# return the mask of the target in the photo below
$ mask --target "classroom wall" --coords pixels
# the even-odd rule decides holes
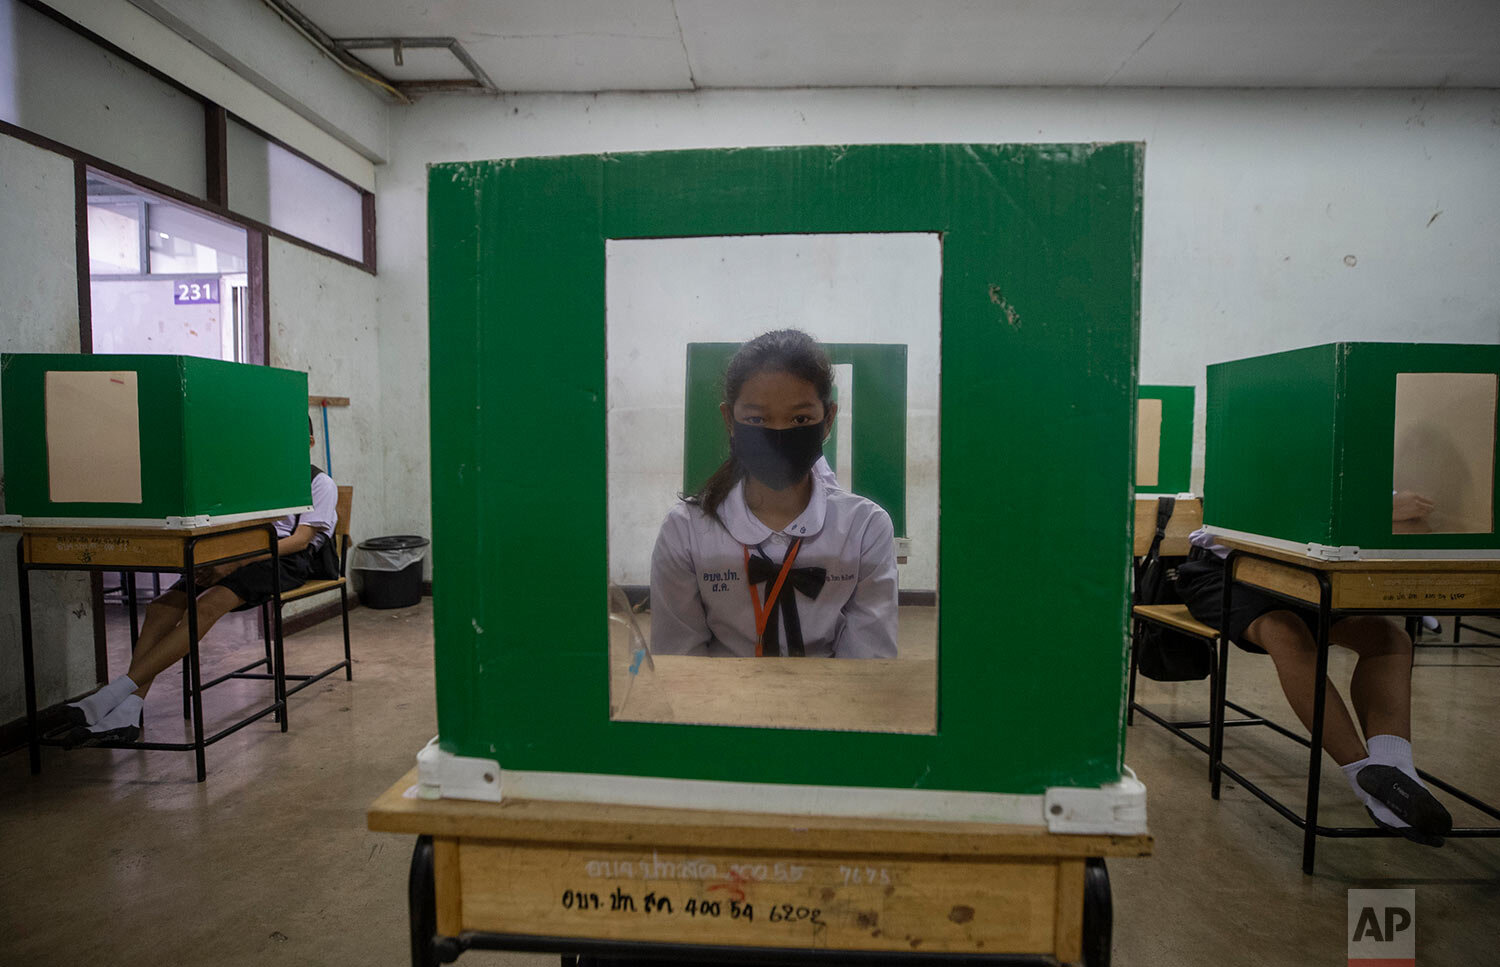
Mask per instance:
[[[717,91],[692,94],[530,95],[495,98],[430,98],[392,113],[392,158],[378,174],[377,204],[381,273],[381,378],[385,394],[387,502],[402,530],[428,533],[425,165],[433,162],[578,153],[811,143],[1115,141],[1146,142],[1140,380],[1198,386],[1193,485],[1202,488],[1204,369],[1211,362],[1340,339],[1500,342],[1500,246],[1494,245],[1494,226],[1500,223],[1500,91],[1301,90],[870,89],[866,90]]]
[[[80,342],[74,214],[74,167],[71,160],[0,134],[0,293],[4,293],[0,314],[0,352],[79,352]],[[88,576],[80,573],[50,572],[32,574],[32,612],[39,708],[87,692],[95,684],[93,614]],[[0,724],[25,716],[14,534],[0,535]],[[3,454],[0,450],[0,500],[3,496]]]
[[[355,541],[390,533],[385,513],[382,428],[382,404],[378,338],[378,308],[377,279],[366,272],[292,244],[271,238],[268,260],[271,365],[307,372],[309,391],[312,396],[349,397],[350,405],[328,409],[329,436],[332,442],[332,468],[325,465],[322,413],[314,410],[316,446],[312,453],[313,462],[329,470],[337,484],[355,486],[350,532]],[[326,605],[331,598],[290,603],[283,613],[288,616]]]

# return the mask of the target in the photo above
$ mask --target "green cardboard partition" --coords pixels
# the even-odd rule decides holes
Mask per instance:
[[[433,528],[444,572],[434,601],[440,746],[450,754],[498,760],[504,769],[739,781],[1023,793],[1115,782],[1121,773],[1138,320],[1142,147],[1135,144],[886,145],[714,150],[543,158],[435,165],[428,176]],[[929,231],[942,236],[939,717],[937,735],[912,735],[612,722],[608,701],[605,241],[624,238]],[[681,360],[663,363],[662,380],[682,379]]]
[[[852,465],[851,474],[853,491],[878,503],[891,516],[896,536],[906,536],[907,347],[903,345],[823,343],[832,364],[851,364],[853,372],[853,397],[858,400],[859,414],[851,430]],[[739,343],[689,343],[687,355],[683,481],[683,493],[695,493],[728,456],[728,440],[718,408],[723,396],[723,376]],[[836,433],[823,448],[831,466],[837,468]]]
[[[1159,445],[1155,483],[1144,483],[1137,478],[1136,494],[1173,494],[1189,492],[1191,488],[1191,464],[1194,418],[1195,388],[1191,386],[1140,385],[1138,395],[1139,400],[1160,400],[1161,416],[1159,431]]]
[[[306,442],[307,382],[306,373],[188,356],[75,354],[5,354],[0,361],[0,391],[3,395],[6,514],[27,519],[130,520],[159,523],[169,518],[219,517],[310,505]],[[140,486],[140,502],[54,501],[47,435],[46,384],[49,373],[120,373],[135,373]]]
[[[1437,374],[1438,384],[1452,384],[1457,376],[1500,377],[1500,346],[1396,343],[1334,343],[1212,365],[1208,369],[1208,411],[1204,515],[1209,525],[1279,540],[1328,546],[1401,551],[1489,549],[1500,546],[1492,527],[1500,512],[1493,485],[1495,444],[1493,400],[1477,436],[1456,456],[1470,487],[1479,488],[1487,471],[1490,527],[1471,533],[1394,533],[1392,521],[1393,469],[1396,461],[1398,377],[1407,374]],[[1443,423],[1476,416],[1474,406],[1456,406],[1428,432],[1435,441],[1447,430]],[[1488,453],[1484,467],[1473,466],[1480,453]],[[1471,505],[1478,490],[1468,490],[1464,495]],[[1445,488],[1455,481],[1438,481],[1436,488]]]

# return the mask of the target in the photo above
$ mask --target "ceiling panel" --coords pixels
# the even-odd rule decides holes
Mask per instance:
[[[1500,87],[1500,0],[906,0],[495,0],[290,0],[310,19],[335,38],[379,36],[455,36],[503,91],[673,90],[696,87],[955,86],[1109,85],[1118,86]]]
[[[337,39],[377,36],[451,36],[457,38],[500,90],[511,91],[679,90],[693,86],[671,0],[516,0],[512,2],[456,0],[291,0],[292,4],[328,34]]]
[[[1129,60],[1110,83],[1123,86],[1170,86],[1177,85],[1275,87],[1500,87],[1500,0],[1447,0],[1417,4],[1404,0],[1362,0],[1358,3],[1297,0],[1194,0],[1181,6]]]
[[[1057,0],[1047,3],[934,0],[918,3],[901,0],[769,0],[751,5],[718,0],[676,0],[696,80],[704,87],[758,87],[777,79],[780,86],[1037,85],[1094,85],[1103,83],[1121,58],[1143,42],[1178,0]]]

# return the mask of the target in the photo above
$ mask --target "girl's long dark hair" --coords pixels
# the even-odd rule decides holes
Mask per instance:
[[[827,355],[815,339],[801,330],[785,329],[765,333],[743,344],[732,357],[725,371],[723,401],[733,407],[747,378],[762,372],[783,372],[807,381],[813,386],[827,414],[832,404],[833,370]],[[717,511],[736,483],[745,476],[745,471],[734,451],[731,436],[730,455],[693,496],[684,495],[684,499],[701,507],[706,513],[718,518]]]

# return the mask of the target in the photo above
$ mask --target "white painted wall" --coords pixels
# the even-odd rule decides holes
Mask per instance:
[[[376,278],[346,264],[274,238],[268,252],[270,333],[269,365],[308,372],[310,395],[350,397],[350,407],[331,407],[328,415],[332,445],[331,475],[338,484],[355,486],[350,532],[355,541],[396,532],[387,528],[383,464],[381,379],[377,333],[378,299]],[[313,452],[314,462],[323,465],[323,432],[321,411],[313,414],[318,444]],[[323,598],[289,604],[284,612],[289,616],[327,604]]]
[[[1199,387],[1194,482],[1202,486],[1204,369],[1211,362],[1340,339],[1500,342],[1500,249],[1493,237],[1500,213],[1500,91],[1356,91],[1123,89],[715,91],[676,95],[531,95],[497,99],[435,98],[393,112],[391,162],[380,171],[377,198],[381,280],[381,379],[384,390],[387,500],[404,530],[429,534],[428,507],[425,166],[431,162],[614,151],[816,143],[927,142],[1145,141],[1146,148],[1140,381]]]
[[[80,350],[74,212],[74,165],[67,159],[0,134],[0,293],[4,293],[0,314],[0,352],[41,352],[74,353]],[[88,576],[64,571],[32,574],[32,611],[39,707],[44,707],[90,690],[95,684],[93,620]],[[8,722],[25,715],[13,534],[0,536],[0,722]],[[0,452],[0,475],[6,470]]]
[[[649,585],[651,552],[661,523],[682,489],[686,346],[691,342],[741,342],[770,329],[800,328],[824,342],[896,344],[907,346],[907,499],[905,536],[911,539],[909,562],[898,569],[902,589],[937,589],[938,425],[941,283],[941,242],[936,234],[886,233],[880,234],[751,236],[614,240],[606,245],[608,498],[610,579],[622,585]],[[847,435],[838,456],[843,471],[850,455]],[[858,412],[859,399],[839,416]]]
[[[0,0],[0,118],[198,197],[204,196],[206,181],[203,110],[198,101],[17,0]]]

